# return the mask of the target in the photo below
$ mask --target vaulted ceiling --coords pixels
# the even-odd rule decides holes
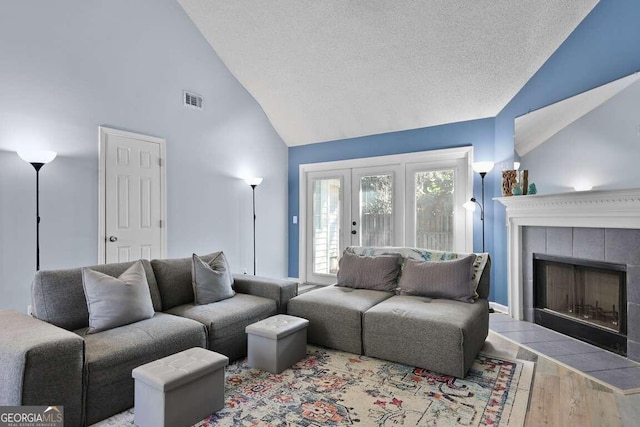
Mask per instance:
[[[254,97],[286,144],[293,146],[496,116],[594,7],[599,0],[429,0],[417,1],[395,0],[290,0],[268,1],[234,0],[178,0],[198,28],[231,72]]]

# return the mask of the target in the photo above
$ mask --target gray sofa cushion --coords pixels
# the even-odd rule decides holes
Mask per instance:
[[[290,300],[288,306],[288,314],[310,320],[309,326],[307,330],[308,342],[314,344],[362,355],[362,316],[364,312],[379,303],[394,295],[390,292],[361,289],[354,289],[336,286],[328,286],[298,296]]]
[[[68,330],[75,330],[88,326],[88,311],[83,288],[81,268],[59,270],[43,271],[37,272],[32,283],[32,304],[35,317]],[[154,308],[157,312],[163,308],[155,277],[149,261],[142,260],[145,271]],[[117,277],[130,267],[134,262],[119,263],[89,266],[92,270]]]
[[[160,259],[152,260],[151,263],[157,282],[159,291],[162,298],[162,312],[177,306],[194,302],[194,296],[192,282],[192,257],[188,258],[172,259]],[[203,261],[208,263],[215,257],[221,253],[216,251],[215,253],[199,256]]]
[[[83,283],[89,314],[89,327],[86,333],[95,333],[153,317],[154,310],[144,269],[141,261],[137,261],[117,278],[86,268],[82,268]]]
[[[205,262],[194,253],[192,257],[192,283],[194,294],[195,304],[207,304],[233,297],[235,293],[232,287],[231,277],[224,254],[221,251],[218,256],[214,257],[211,261]]]
[[[400,295],[413,295],[434,298],[445,298],[470,303],[474,302],[475,286],[472,279],[475,255],[470,255],[454,260],[434,262],[426,261],[419,261],[407,258],[404,263],[401,277],[399,283]]]
[[[187,304],[175,307],[167,311],[168,313],[198,321],[207,327],[209,340],[209,349],[227,356],[232,361],[246,356],[247,337],[244,331],[246,326],[271,316],[277,314],[277,308],[276,301],[262,297],[238,293],[231,298],[205,305]]]
[[[399,255],[361,256],[345,251],[339,262],[339,269],[337,275],[337,282],[338,286],[360,289],[366,289],[384,291],[395,291],[402,262],[402,257]]]
[[[65,426],[82,426],[82,398],[83,394],[82,379],[84,355],[84,341],[73,333],[18,312],[10,310],[0,310],[0,324],[3,328],[0,332],[0,406],[36,406],[54,404],[64,406]]]
[[[484,299],[478,299],[472,304],[449,300],[412,296],[394,296],[364,312],[364,347],[366,355],[424,368],[443,374],[464,377],[475,357],[481,349],[488,333],[488,302]]]
[[[131,371],[136,367],[149,362],[192,347],[206,347],[206,331],[203,325],[192,320],[157,312],[153,318],[97,333],[86,335],[86,329],[75,331],[85,339],[85,370],[86,422],[91,424],[132,407],[134,403],[134,381],[131,376]]]
[[[272,299],[277,302],[278,313],[282,314],[286,313],[286,307],[289,300],[297,295],[298,283],[292,281],[281,279],[276,279],[243,274],[245,275],[234,275],[234,287],[237,292]]]

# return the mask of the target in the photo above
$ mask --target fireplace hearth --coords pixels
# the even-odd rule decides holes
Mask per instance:
[[[605,262],[533,253],[533,264],[534,322],[546,327],[617,353],[626,356],[627,351],[626,274],[626,265]]]

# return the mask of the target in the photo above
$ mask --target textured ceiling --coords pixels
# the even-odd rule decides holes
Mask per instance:
[[[593,8],[598,0],[463,0],[383,1],[294,0],[266,1],[178,0],[193,21],[232,73],[256,99],[283,140],[290,146],[410,129],[495,116],[513,97]]]

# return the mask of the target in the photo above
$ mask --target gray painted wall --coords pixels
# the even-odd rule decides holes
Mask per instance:
[[[638,115],[640,102],[640,82],[636,82],[601,105],[567,127],[522,158],[522,168],[529,170],[529,182],[535,182],[539,193],[554,193],[574,191],[574,186],[581,183],[592,185],[594,190],[604,190],[637,188],[640,181],[640,169],[637,164],[640,157],[640,116]]]
[[[240,178],[251,175],[265,178],[256,193],[258,208],[258,274],[286,278],[287,204],[287,149],[253,98],[235,80],[175,0],[114,0],[97,2],[40,0],[25,2],[3,2],[0,6],[0,183],[0,307],[24,311],[30,300],[30,285],[35,269],[35,171],[15,154],[15,150],[28,146],[57,151],[59,157],[41,170],[41,269],[58,269],[97,263],[98,208],[98,125],[102,125],[167,138],[168,257],[179,257],[221,249],[226,252],[234,272],[252,268],[251,189]],[[205,97],[205,112],[181,106],[182,89],[191,90]]]

